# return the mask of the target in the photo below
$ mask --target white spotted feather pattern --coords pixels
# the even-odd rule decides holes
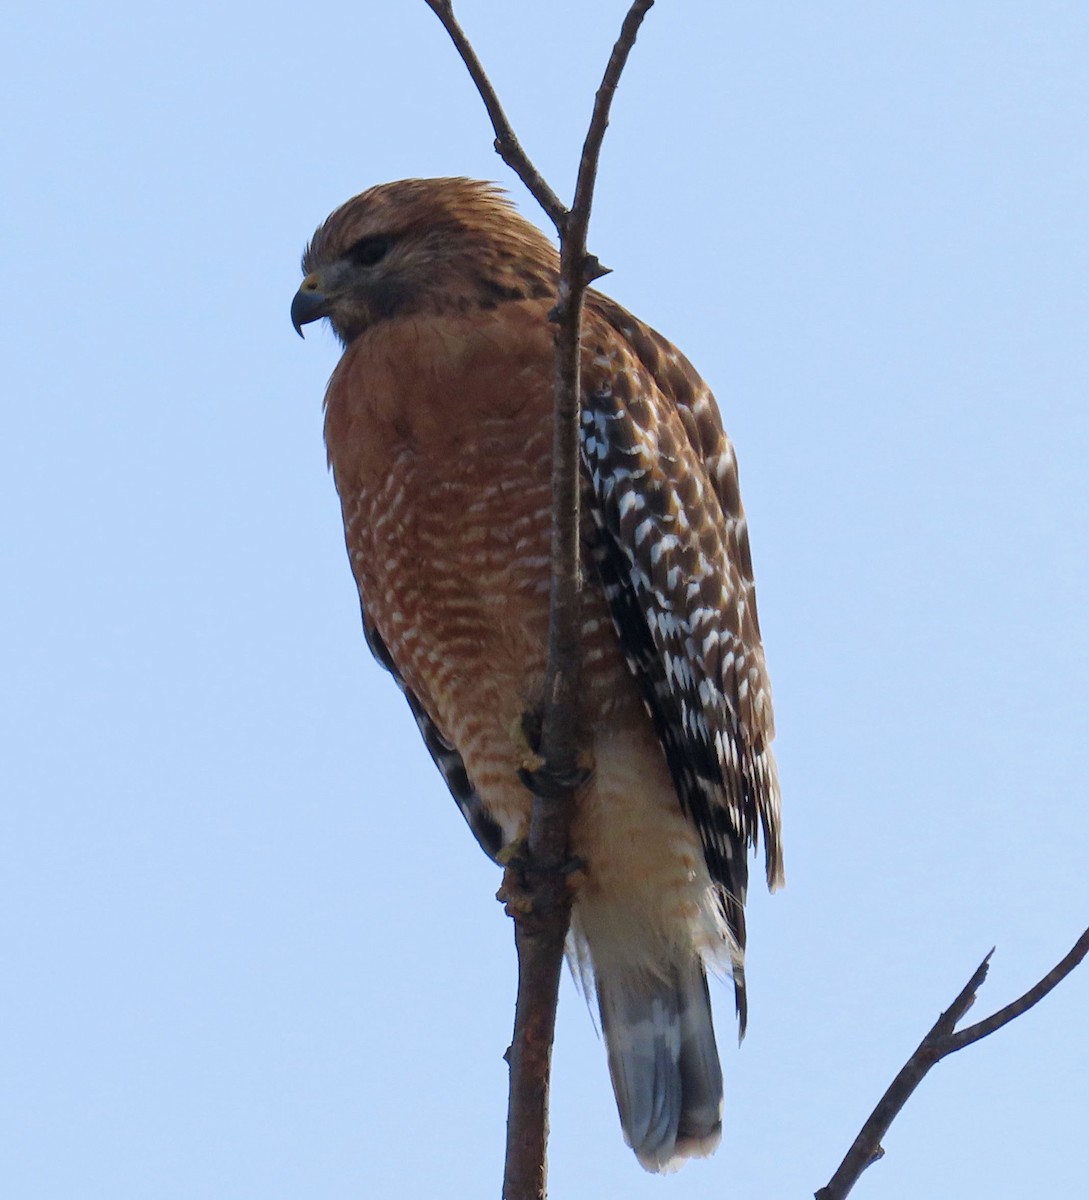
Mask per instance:
[[[779,788],[770,743],[774,732],[770,691],[757,619],[747,532],[737,484],[736,462],[709,391],[679,351],[610,301],[603,304],[607,321],[631,346],[630,354],[594,354],[593,322],[585,339],[591,352],[584,369],[581,449],[592,495],[590,508],[597,535],[591,551],[625,655],[661,741],[683,808],[698,830],[709,872],[721,889],[722,907],[738,949],[734,972],[739,1015],[744,1029],[746,1009],[742,963],[748,851],[763,833],[768,883],[773,889],[782,882]]]

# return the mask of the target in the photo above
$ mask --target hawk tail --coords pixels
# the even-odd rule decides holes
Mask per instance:
[[[672,963],[664,976],[656,972],[613,970],[600,973],[595,981],[610,1070],[625,1139],[646,1171],[671,1172],[687,1158],[707,1156],[720,1141],[723,1097],[721,1068],[716,1044],[705,970],[696,956],[686,963]]]

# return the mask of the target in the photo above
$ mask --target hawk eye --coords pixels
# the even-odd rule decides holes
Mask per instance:
[[[359,266],[373,266],[383,259],[392,245],[392,239],[381,235],[374,235],[362,238],[347,251],[346,257]]]

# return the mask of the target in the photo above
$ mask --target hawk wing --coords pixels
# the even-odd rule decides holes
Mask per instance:
[[[685,358],[669,343],[610,300],[593,293],[584,338],[581,452],[589,477],[595,538],[591,552],[621,644],[658,734],[683,809],[697,830],[711,878],[720,885],[723,911],[739,949],[745,948],[744,903],[748,876],[747,853],[763,830],[767,877],[772,888],[782,882],[778,781],[770,744],[774,732],[770,690],[758,625],[747,531],[738,488],[736,462],[710,392]],[[735,970],[739,1014],[744,1028],[744,980]]]
[[[429,752],[474,836],[486,854],[496,862],[503,845],[501,827],[488,815],[468,774],[462,756],[434,722],[415,693],[408,686],[394,663],[386,645],[377,629],[369,619],[361,600],[361,609],[364,635],[368,646],[378,663],[389,672],[405,697]]]

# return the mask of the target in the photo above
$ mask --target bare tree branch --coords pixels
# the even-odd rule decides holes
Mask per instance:
[[[560,279],[552,318],[556,325],[553,374],[554,412],[550,615],[545,699],[540,715],[540,768],[523,776],[534,795],[526,850],[508,869],[499,896],[514,919],[519,978],[514,1033],[507,1056],[511,1071],[503,1200],[544,1200],[547,1186],[546,1156],[549,1080],[559,980],[572,903],[568,846],[575,791],[584,778],[578,760],[578,687],[580,671],[581,588],[579,488],[580,347],[582,311],[586,286],[606,271],[587,252],[587,235],[599,157],[616,88],[641,24],[655,0],[635,0],[623,22],[598,91],[582,152],[572,209],[566,209],[524,152],[474,51],[456,19],[450,0],[426,0],[449,34],[470,73],[492,121],[497,152],[525,184],[555,224],[560,238]]]
[[[1086,930],[1059,964],[1024,995],[988,1018],[960,1031],[955,1028],[975,1001],[976,995],[986,978],[993,949],[982,962],[964,988],[927,1034],[881,1098],[828,1184],[815,1193],[815,1200],[841,1200],[848,1195],[866,1168],[883,1157],[882,1141],[891,1124],[930,1069],[942,1059],[998,1030],[1033,1006],[1074,970],[1089,952],[1089,930]]]
[[[447,31],[466,67],[488,112],[495,133],[494,148],[503,160],[519,177],[550,218],[560,234],[564,231],[568,214],[568,210],[535,167],[521,145],[504,111],[496,93],[478,57],[456,18],[451,0],[425,0]]]
[[[949,1038],[950,1047],[948,1054],[957,1051],[993,1033],[1032,1007],[1064,979],[1089,953],[1089,928],[1078,940],[1072,949],[1046,976],[1019,998],[989,1017],[965,1029],[952,1033]]]
[[[577,780],[577,698],[581,597],[579,480],[580,356],[581,318],[586,287],[603,272],[595,257],[587,255],[587,236],[600,151],[616,87],[641,23],[655,0],[635,0],[625,19],[598,90],[578,172],[574,202],[560,240],[560,274],[557,302],[551,318],[556,322],[554,365],[554,426],[552,496],[552,574],[547,681],[540,752],[545,761],[541,774],[564,787]],[[549,868],[561,867],[567,851],[566,829],[543,819],[549,808],[547,803],[535,804],[529,851],[535,861]]]
[[[514,920],[519,975],[514,1034],[506,1056],[510,1066],[510,1092],[503,1200],[544,1200],[547,1188],[548,1095],[559,980],[572,900],[568,843],[576,790],[584,777],[579,765],[577,736],[581,590],[579,492],[580,340],[585,289],[606,270],[587,250],[587,236],[599,158],[615,91],[640,27],[654,0],[635,0],[626,15],[599,87],[581,157],[573,204],[568,211],[524,151],[475,52],[454,14],[452,0],[425,0],[450,36],[482,99],[495,131],[494,149],[527,187],[557,228],[560,244],[560,275],[555,309],[554,412],[550,618],[545,699],[540,714],[526,714],[531,724],[539,720],[541,766],[522,775],[534,796],[525,851],[508,867],[499,895]],[[992,949],[947,1010],[939,1017],[877,1104],[828,1185],[816,1192],[816,1200],[844,1200],[867,1167],[884,1156],[881,1140],[929,1070],[945,1057],[993,1033],[1035,1005],[1089,954],[1089,929],[1060,963],[1022,997],[975,1025],[956,1031],[986,979]]]

